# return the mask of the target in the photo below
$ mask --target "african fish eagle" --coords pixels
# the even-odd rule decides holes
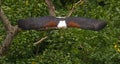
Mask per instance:
[[[60,18],[52,16],[46,16],[42,17],[34,18],[29,18],[17,20],[19,21],[17,22],[19,27],[20,28],[24,30],[36,30],[50,28],[54,28],[55,27],[59,29],[60,28],[67,28],[71,27],[85,29],[91,30],[98,31],[104,28],[104,27],[108,24],[104,21],[93,19],[88,18],[76,17],[71,17],[61,18],[63,17]]]

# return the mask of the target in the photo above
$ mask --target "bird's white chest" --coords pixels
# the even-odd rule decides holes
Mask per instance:
[[[67,25],[65,20],[61,20],[61,22],[60,20],[57,26],[59,28],[67,28]]]

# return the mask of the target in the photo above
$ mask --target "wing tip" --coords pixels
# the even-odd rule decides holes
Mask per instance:
[[[104,29],[107,24],[107,22],[101,22],[97,25],[96,23],[94,30],[95,31],[99,31],[103,29],[103,27]]]

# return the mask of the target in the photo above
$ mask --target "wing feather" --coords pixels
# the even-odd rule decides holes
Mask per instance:
[[[107,24],[106,22],[99,20],[87,18],[77,17],[68,17],[67,19],[66,17],[66,21],[68,25],[70,22],[73,22],[77,24],[77,25],[73,27],[76,27],[78,25],[80,26],[77,28],[85,29],[98,31],[104,28]]]
[[[57,22],[55,21],[57,21],[55,17],[51,16],[44,16],[46,17],[33,18],[22,19],[17,22],[19,27],[23,29],[24,30],[28,30],[33,29],[34,30],[38,30],[42,28],[51,27],[56,26]]]

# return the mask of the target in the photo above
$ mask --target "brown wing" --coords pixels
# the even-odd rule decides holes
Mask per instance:
[[[34,30],[38,30],[42,28],[52,27],[56,27],[58,23],[55,17],[51,16],[47,16],[45,17],[35,18],[31,18],[23,19],[19,20],[18,23],[19,28],[23,29],[24,30],[28,30],[33,29]]]
[[[86,18],[76,17],[69,17],[65,19],[67,20],[66,21],[68,25],[68,27],[74,27],[84,29],[93,30],[98,31],[104,28],[107,24],[106,22],[99,20]]]

